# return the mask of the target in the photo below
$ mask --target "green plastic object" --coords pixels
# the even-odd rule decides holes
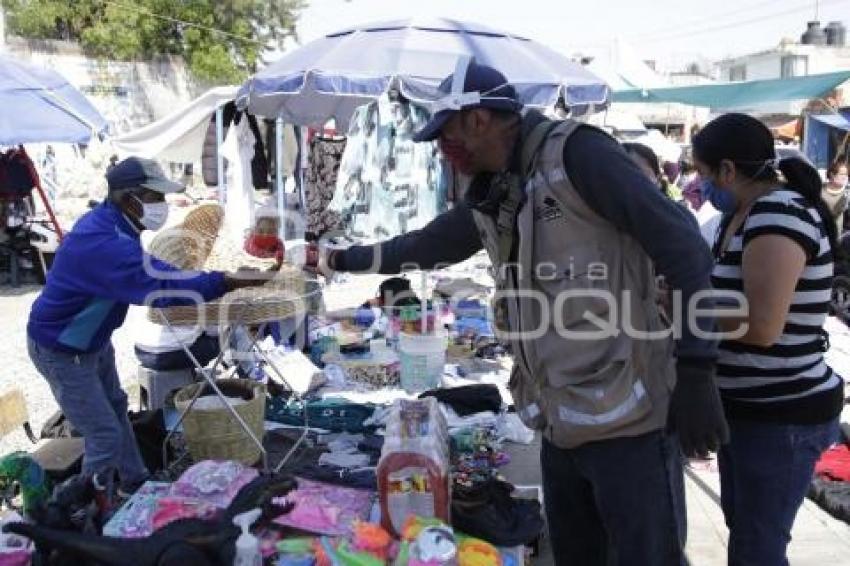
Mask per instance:
[[[281,554],[302,555],[313,554],[313,547],[314,539],[309,537],[297,537],[295,538],[283,539],[276,544],[276,548]]]
[[[385,561],[378,558],[368,553],[357,552],[350,549],[347,542],[342,542],[336,550],[336,558],[341,566],[385,566]]]
[[[28,453],[17,451],[0,458],[0,489],[7,490],[16,482],[20,487],[22,497],[24,514],[29,514],[35,509],[46,502],[49,497],[49,482],[41,466]]]

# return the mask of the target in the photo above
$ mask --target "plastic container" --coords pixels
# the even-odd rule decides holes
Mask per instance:
[[[447,345],[447,335],[443,330],[434,334],[415,334],[401,333],[399,339],[400,376],[402,388],[409,393],[419,393],[439,386],[445,365]]]
[[[387,424],[385,439],[377,471],[379,498],[381,507],[382,527],[399,538],[404,524],[410,516],[439,519],[447,523],[449,519],[450,499],[449,475],[450,469],[447,425],[435,398],[426,398],[418,400],[399,400],[393,405]]]
[[[260,540],[250,532],[250,527],[260,517],[262,513],[260,509],[255,509],[250,511],[240,514],[233,518],[233,524],[241,529],[241,533],[236,542],[236,554],[234,562],[234,566],[262,566],[263,560],[260,548]]]

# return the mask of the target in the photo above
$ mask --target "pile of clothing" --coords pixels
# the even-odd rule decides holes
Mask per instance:
[[[815,466],[815,478],[810,486],[809,497],[816,502],[825,510],[835,517],[850,524],[850,425],[842,423],[842,441],[826,451]]]

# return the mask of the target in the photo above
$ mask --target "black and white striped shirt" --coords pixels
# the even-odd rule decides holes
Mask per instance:
[[[823,358],[825,339],[823,328],[828,313],[833,275],[833,256],[823,223],[817,210],[807,204],[800,194],[786,189],[778,189],[758,199],[742,225],[732,237],[726,252],[719,253],[730,218],[724,218],[714,252],[717,259],[711,280],[715,289],[743,291],[742,271],[741,267],[743,252],[748,243],[759,236],[769,234],[786,236],[799,244],[806,253],[807,263],[798,282],[782,334],[778,341],[770,347],[761,347],[734,341],[722,341],[719,347],[717,382],[729,417],[802,424],[828,421],[840,412],[843,398],[843,380],[827,366]]]

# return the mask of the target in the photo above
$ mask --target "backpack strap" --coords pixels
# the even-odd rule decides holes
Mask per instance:
[[[535,125],[522,142],[521,155],[521,176],[512,175],[508,178],[498,182],[509,182],[506,196],[500,205],[497,220],[497,228],[499,236],[499,258],[502,263],[509,263],[516,232],[516,220],[519,209],[525,197],[523,185],[533,169],[536,157],[544,142],[552,130],[560,123],[546,118]]]

